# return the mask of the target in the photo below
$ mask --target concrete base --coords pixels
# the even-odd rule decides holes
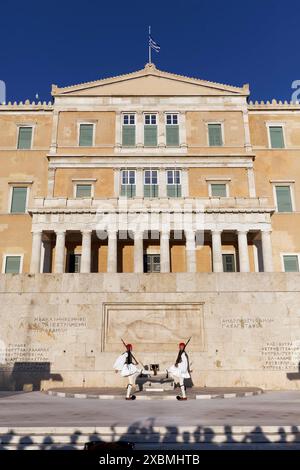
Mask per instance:
[[[175,362],[180,341],[192,337],[188,350],[193,385],[199,387],[257,387],[265,389],[299,389],[300,337],[300,273],[246,273],[98,274],[70,274],[0,275],[0,388],[14,390],[45,390],[55,387],[123,387],[128,383],[113,371],[113,362],[123,350],[121,339],[133,343],[135,357],[145,365],[158,364],[161,372]]]

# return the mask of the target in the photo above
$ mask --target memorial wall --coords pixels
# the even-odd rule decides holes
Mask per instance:
[[[122,340],[133,343],[135,356],[144,364],[159,364],[160,373],[176,360],[178,343],[192,337],[188,349],[193,385],[198,386],[256,386],[266,389],[300,389],[300,273],[252,273],[100,274],[16,274],[0,275],[0,385],[2,390],[33,390],[72,386],[85,387],[123,386],[125,382],[112,368],[115,357],[123,351]]]

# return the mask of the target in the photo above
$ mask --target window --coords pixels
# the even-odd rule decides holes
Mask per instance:
[[[226,183],[211,183],[210,187],[211,189],[211,197],[227,197],[227,187]]]
[[[79,146],[89,147],[93,145],[94,125],[95,124],[80,124],[79,137]]]
[[[155,114],[145,114],[144,117],[144,146],[149,147],[153,147],[157,146],[157,115]]]
[[[135,114],[125,114],[123,115],[122,136],[122,145],[126,147],[130,147],[135,146],[135,136],[136,132],[135,119]]]
[[[5,257],[5,261],[4,272],[7,273],[20,273],[21,271],[21,256],[19,255],[6,255]]]
[[[158,171],[156,170],[145,170],[144,175],[144,197],[158,197]]]
[[[178,118],[178,114],[166,114],[166,146],[171,147],[178,147],[179,145],[179,131]]]
[[[209,124],[208,125],[208,134],[209,146],[221,146],[223,145],[222,132],[222,125],[218,123],[211,123]]]
[[[80,273],[81,259],[81,254],[70,254],[69,259],[69,273]]]
[[[180,170],[167,170],[167,196],[170,197],[181,197],[182,192],[181,191],[181,175]]]
[[[269,128],[270,144],[271,148],[284,148],[284,142],[283,131],[283,127],[281,126],[269,126]]]
[[[12,190],[11,205],[10,212],[13,213],[24,213],[26,212],[27,192],[27,187],[13,187]]]
[[[155,272],[160,272],[160,255],[158,254],[148,254],[144,255],[144,272],[148,273]]]
[[[277,208],[278,212],[292,212],[293,210],[291,194],[291,187],[288,185],[277,185],[279,186],[275,186],[276,194]]]
[[[294,255],[283,255],[284,272],[299,272],[299,262],[298,255],[296,254]]]
[[[32,134],[33,128],[28,126],[24,127],[19,127],[18,140],[17,148],[20,149],[31,149],[32,145]]]
[[[234,272],[236,271],[235,266],[235,258],[234,254],[222,254],[223,267],[223,271],[226,272]]]
[[[121,175],[121,196],[125,196],[129,198],[134,197],[136,194],[136,174],[135,170],[122,170]]]
[[[92,196],[92,185],[90,184],[77,184],[76,187],[76,198],[91,198]]]

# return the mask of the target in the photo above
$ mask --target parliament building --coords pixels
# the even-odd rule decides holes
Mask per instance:
[[[300,104],[277,101],[251,103],[248,83],[239,87],[165,72],[148,63],[144,68],[132,73],[64,87],[52,85],[52,102],[11,102],[0,105],[0,199],[1,325],[6,325],[0,336],[6,356],[0,374],[6,381],[16,362],[47,362],[64,385],[96,384],[111,385],[118,380],[111,372],[111,362],[120,349],[119,338],[124,336],[136,345],[138,354],[148,363],[167,364],[176,353],[177,341],[192,335],[190,350],[194,360],[194,383],[201,385],[252,385],[277,388],[298,387],[299,381],[288,380],[288,373],[296,373],[300,356],[299,278],[300,248]],[[44,388],[56,383],[50,373],[41,381]]]

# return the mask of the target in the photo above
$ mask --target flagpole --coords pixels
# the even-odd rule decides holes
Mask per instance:
[[[151,51],[150,42],[151,30],[151,26],[149,26],[149,31],[148,44],[148,48],[149,60],[149,64],[151,64]]]

